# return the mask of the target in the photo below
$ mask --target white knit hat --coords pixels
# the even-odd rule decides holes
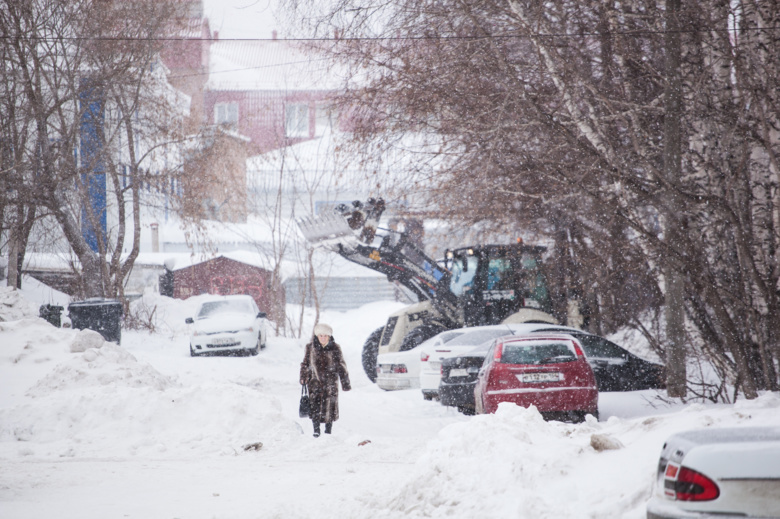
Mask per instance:
[[[333,332],[332,327],[324,323],[318,323],[314,328],[314,336],[325,335],[332,336]]]

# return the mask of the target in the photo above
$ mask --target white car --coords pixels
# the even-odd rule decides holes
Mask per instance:
[[[443,332],[425,341],[413,349],[401,352],[380,353],[377,357],[377,375],[376,382],[377,386],[384,390],[395,390],[420,388],[420,349],[429,346],[440,345],[464,333],[458,330],[452,330]]]
[[[255,355],[266,346],[266,313],[259,310],[253,298],[248,295],[229,295],[227,296],[212,296],[200,303],[195,318],[188,318],[184,321],[190,325],[190,354],[194,357],[202,354],[219,353],[235,354],[244,353]]]
[[[647,505],[647,519],[693,519],[780,518],[780,427],[738,427],[734,428],[713,428],[688,431],[672,435],[665,443],[661,451],[654,493]]]
[[[420,386],[423,396],[427,400],[438,398],[439,388],[441,377],[441,367],[443,359],[454,357],[467,352],[484,343],[501,336],[525,333],[531,333],[538,330],[557,331],[563,332],[570,331],[580,331],[573,328],[545,323],[522,323],[518,324],[504,324],[463,328],[455,330],[461,332],[459,336],[443,344],[432,344],[419,347],[421,364],[420,371]]]

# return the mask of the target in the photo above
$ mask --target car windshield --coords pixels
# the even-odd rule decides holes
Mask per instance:
[[[248,301],[244,300],[222,300],[220,301],[213,301],[203,303],[198,314],[198,319],[201,319],[214,316],[214,315],[228,313],[251,313],[251,308]]]
[[[446,343],[462,335],[465,332],[459,331],[450,331],[441,333],[437,336],[441,341],[441,343]]]
[[[495,329],[481,330],[465,333],[461,336],[447,343],[454,346],[463,345],[478,345],[495,338],[505,335],[511,335],[512,331],[507,328],[502,327]]]
[[[492,339],[490,339],[470,350],[466,353],[461,356],[485,356],[488,351],[492,346],[495,341]]]
[[[524,341],[504,344],[500,362],[507,364],[541,364],[550,363],[567,362],[577,360],[566,341]]]

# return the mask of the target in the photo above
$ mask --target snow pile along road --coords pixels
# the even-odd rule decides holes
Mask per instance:
[[[0,322],[7,321],[15,321],[20,319],[37,315],[38,310],[35,304],[25,299],[20,291],[15,290],[11,287],[4,286],[0,286]]]
[[[495,415],[484,415],[444,428],[430,445],[430,450],[418,460],[414,472],[398,493],[377,508],[378,517],[588,517],[644,517],[644,506],[650,495],[661,446],[669,435],[686,428],[780,425],[780,394],[767,394],[754,401],[741,401],[733,406],[692,405],[678,412],[640,419],[623,420],[614,416],[606,422],[598,422],[590,417],[586,423],[576,425],[545,421],[534,408],[527,409],[502,403]]]
[[[234,446],[256,440],[260,430],[267,442],[283,442],[292,435],[299,436],[301,431],[296,422],[281,415],[281,407],[274,395],[261,393],[245,385],[208,380],[197,386],[185,386],[113,343],[106,343],[96,332],[56,329],[42,319],[35,318],[0,324],[4,345],[0,351],[0,374],[7,388],[15,388],[2,400],[18,403],[0,408],[0,456],[118,456],[137,455],[147,452],[159,455],[181,456],[194,453],[235,453]],[[83,348],[85,342],[93,344],[96,335],[98,347]]]

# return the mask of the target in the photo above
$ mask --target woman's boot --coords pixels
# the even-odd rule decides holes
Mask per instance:
[[[320,436],[320,425],[319,421],[313,421],[313,426],[314,430],[313,435],[315,438]],[[327,428],[326,431],[327,433]]]
[[[327,434],[331,434],[332,428],[332,422],[326,422],[325,429],[325,433]]]

